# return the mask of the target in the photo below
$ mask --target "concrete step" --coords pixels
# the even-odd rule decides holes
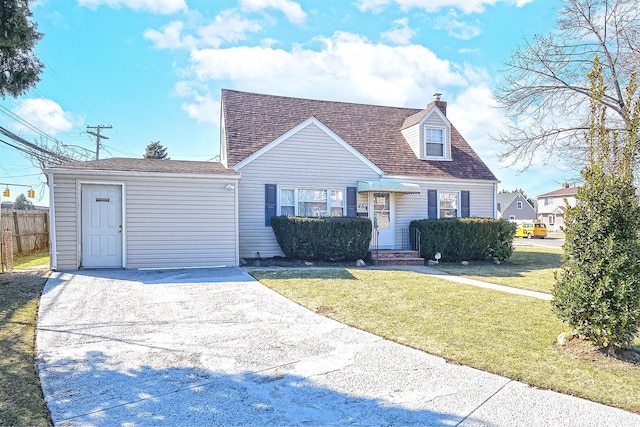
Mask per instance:
[[[378,258],[392,259],[395,258],[420,258],[418,251],[408,250],[379,250],[377,253]]]

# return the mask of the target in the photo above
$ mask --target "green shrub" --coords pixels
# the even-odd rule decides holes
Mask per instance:
[[[565,263],[556,278],[553,305],[559,318],[572,326],[575,333],[601,347],[612,349],[630,346],[638,333],[640,325],[640,245],[638,238],[640,219],[634,184],[634,170],[640,124],[640,104],[631,102],[638,87],[633,77],[627,90],[629,105],[634,105],[627,118],[625,132],[613,132],[607,127],[605,109],[602,102],[604,90],[602,71],[597,58],[590,76],[592,100],[591,126],[586,138],[589,148],[589,163],[582,171],[584,185],[578,189],[575,206],[566,210],[566,224]]]
[[[435,253],[439,252],[442,256],[441,260],[456,262],[466,260],[488,260],[492,259],[505,260],[511,256],[513,249],[512,244],[516,226],[511,222],[503,220],[472,218],[464,218],[460,219],[426,219],[411,221],[410,229],[419,229],[421,238],[420,253],[422,257],[433,260]]]
[[[278,243],[280,247],[287,257],[299,259],[350,260],[354,260],[366,257],[370,244],[372,229],[371,221],[367,218],[347,217],[328,217],[316,218],[281,216],[271,218],[271,224]]]

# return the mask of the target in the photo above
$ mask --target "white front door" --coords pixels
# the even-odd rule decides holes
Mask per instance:
[[[378,249],[395,249],[395,234],[394,201],[394,193],[380,193],[370,193],[369,201],[370,205],[371,218],[373,222],[374,230],[373,229],[375,239],[376,229],[378,233]]]
[[[82,256],[81,267],[98,268],[119,268],[123,266],[122,247],[122,186],[116,185],[83,184],[81,188],[81,252]]]

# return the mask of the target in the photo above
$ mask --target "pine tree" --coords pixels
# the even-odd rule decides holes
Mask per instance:
[[[26,197],[23,193],[20,193],[16,198],[12,206],[14,210],[33,210],[34,208],[33,203],[29,200]]]
[[[169,159],[167,156],[167,149],[159,143],[161,141],[155,141],[147,145],[145,153],[143,157],[149,159]]]
[[[29,0],[3,0],[0,9],[0,96],[5,99],[7,95],[14,97],[22,95],[39,81],[39,77],[44,65],[37,59],[32,51],[36,43],[43,35],[37,31],[37,25],[30,21],[32,14],[29,8]]]
[[[633,101],[638,87],[634,73],[625,93],[630,106],[623,132],[612,131],[605,126],[606,110],[603,103],[604,87],[601,67],[597,58],[590,74],[592,98],[590,128],[586,140],[589,150],[589,162],[582,172],[584,185],[578,189],[576,206],[567,210],[565,254],[565,263],[557,276],[553,294],[555,311],[559,318],[572,326],[576,334],[598,346],[611,350],[628,347],[638,334],[640,323],[640,246],[638,238],[640,227],[640,218],[633,180],[633,166],[635,149],[638,139],[640,119],[640,103]]]

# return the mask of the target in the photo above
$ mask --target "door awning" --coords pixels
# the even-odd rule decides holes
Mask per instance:
[[[421,191],[419,184],[395,181],[379,180],[381,181],[357,181],[357,192],[361,193],[372,192],[387,192],[394,193],[415,194],[419,194]]]

